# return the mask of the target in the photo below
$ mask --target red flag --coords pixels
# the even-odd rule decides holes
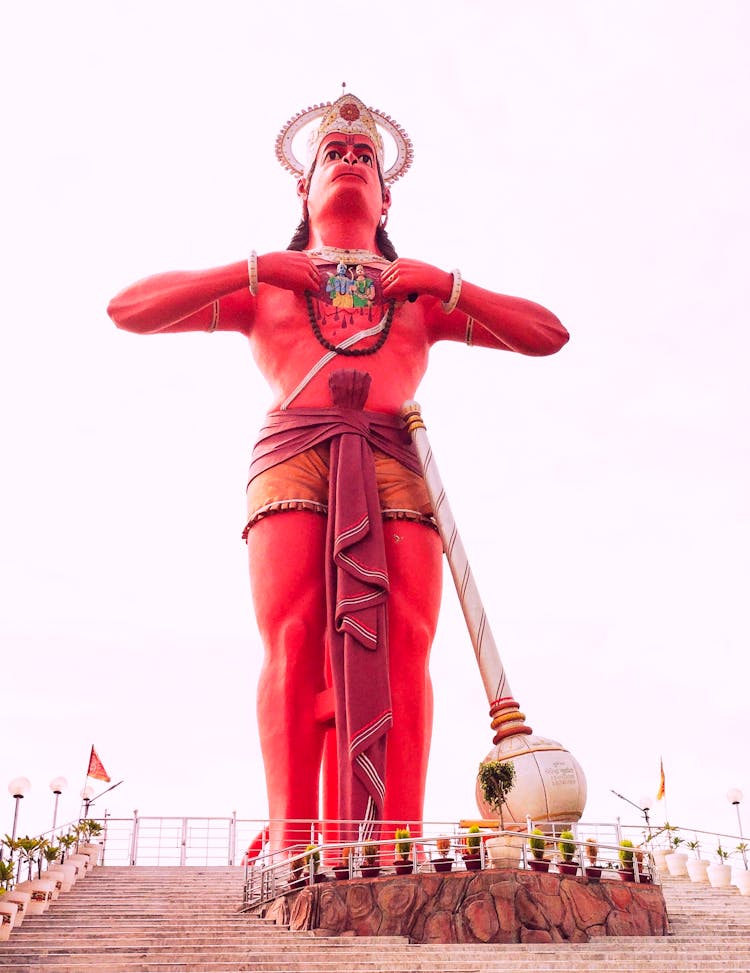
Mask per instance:
[[[657,801],[662,799],[665,795],[665,777],[663,765],[663,761],[660,757],[660,783],[656,798]]]
[[[92,745],[87,775],[89,777],[106,782],[110,782],[111,780],[97,754],[93,745]]]

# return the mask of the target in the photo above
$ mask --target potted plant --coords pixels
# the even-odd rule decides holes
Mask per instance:
[[[543,831],[536,826],[530,833],[528,844],[533,858],[529,862],[529,866],[532,871],[539,872],[548,872],[551,863],[545,857],[545,853],[547,842]]]
[[[396,840],[395,850],[396,850],[397,859],[394,863],[396,874],[401,875],[408,874],[413,872],[413,863],[409,858],[413,843],[411,839],[409,826],[401,829],[396,829],[394,836]]]
[[[23,838],[19,838],[16,843],[19,854],[20,861],[28,865],[28,881],[32,880],[33,876],[33,869],[38,857],[40,857],[41,849],[44,843],[44,839],[38,838],[31,838],[27,835]],[[39,861],[39,870],[41,870],[41,864]],[[20,876],[20,866],[19,868],[19,878]]]
[[[365,844],[362,848],[363,863],[361,867],[361,873],[364,878],[373,878],[378,876],[380,872],[379,859],[379,850],[377,845],[373,844]]]
[[[620,844],[620,848],[618,854],[620,860],[619,877],[622,881],[634,881],[635,877],[634,873],[633,862],[634,853],[633,848],[633,843],[628,839],[623,839]]]
[[[586,876],[590,879],[596,881],[600,879],[602,870],[598,863],[599,846],[595,838],[586,838],[584,847],[586,859],[588,863],[584,870]]]
[[[686,864],[687,872],[692,882],[696,882],[707,881],[707,871],[708,862],[700,858],[700,843],[697,838],[693,841],[688,841],[686,844],[689,850],[694,853],[694,857],[687,860]]]
[[[674,829],[669,823],[665,823],[662,829],[653,837],[658,838],[660,834],[666,833],[668,843],[667,847],[660,847],[652,848],[652,852],[655,868],[660,872],[667,872],[667,859],[673,852],[671,844],[670,834]]]
[[[42,855],[47,863],[48,867],[56,863],[60,855],[60,847],[48,841],[46,841],[42,847]]]
[[[307,867],[307,875],[312,878],[315,883],[324,880],[324,875],[319,871],[320,865],[320,850],[315,844],[308,844],[305,850],[304,857],[304,862]]]
[[[467,870],[481,870],[481,856],[480,847],[481,841],[479,825],[471,825],[465,838],[463,847],[462,856]]]
[[[707,871],[708,879],[712,887],[729,887],[731,883],[731,866],[727,864],[730,853],[722,848],[721,843],[719,843],[716,850],[716,854],[718,861],[709,865]]]
[[[738,871],[735,883],[738,887],[742,895],[750,895],[750,871],[748,871],[747,858],[747,854],[749,849],[747,842],[742,842],[734,849],[741,855],[744,867],[742,871]]]
[[[3,890],[7,890],[13,879],[14,867],[12,860],[6,861],[0,859],[0,887]]]
[[[634,858],[637,865],[637,880],[641,883],[652,883],[652,878],[648,850],[639,847],[634,850]]]
[[[76,829],[79,837],[79,853],[87,854],[91,859],[91,866],[99,864],[102,849],[102,845],[92,840],[102,833],[102,825],[98,822],[92,819],[85,819],[79,823]]]
[[[68,856],[72,845],[75,844],[76,839],[74,835],[70,834],[66,835],[60,835],[57,840],[60,856],[57,861],[56,868],[63,871],[65,878],[63,888],[64,891],[69,891],[75,883],[82,869],[78,863],[70,861]]]
[[[520,855],[520,846],[515,836],[503,834],[504,826],[503,810],[515,781],[515,766],[510,762],[493,760],[482,762],[479,767],[478,778],[478,785],[483,799],[488,806],[499,815],[500,820],[499,835],[487,840],[486,847],[492,861],[493,867],[517,867]]]
[[[433,860],[433,866],[436,872],[451,872],[454,859],[449,857],[451,849],[451,839],[448,837],[438,837],[436,840],[436,849],[438,857]]]
[[[333,868],[334,877],[338,880],[348,880],[351,876],[350,866],[352,851],[352,846],[347,846],[342,849],[341,857],[339,861]]]
[[[21,925],[28,914],[31,903],[31,892],[25,892],[21,889],[14,888],[9,891],[2,890],[3,902],[13,902],[17,907],[16,914],[13,923],[13,929]],[[8,862],[12,865],[14,863]]]
[[[73,833],[59,836],[58,843],[62,848],[62,852],[61,863],[65,861],[66,854],[70,854],[70,849],[76,842],[76,837]]]
[[[679,877],[687,875],[687,863],[688,857],[687,853],[679,851],[680,846],[685,842],[679,835],[675,835],[671,838],[672,854],[668,856],[666,860],[667,868],[670,874],[675,877]]]
[[[39,877],[55,883],[55,890],[53,893],[53,900],[56,900],[64,889],[65,881],[66,877],[60,866],[55,863],[59,855],[59,848],[55,845],[45,840],[40,847],[41,855],[39,861]],[[43,857],[47,864],[46,870],[42,873],[41,868],[41,860]]]
[[[560,874],[565,875],[577,875],[578,863],[573,861],[573,857],[576,851],[575,836],[570,830],[565,830],[560,833],[557,847],[562,860],[558,863],[557,867]]]
[[[0,890],[0,942],[7,941],[14,926],[18,910],[18,905],[7,900],[4,895],[4,890]]]

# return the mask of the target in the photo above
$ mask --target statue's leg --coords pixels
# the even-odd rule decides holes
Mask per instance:
[[[428,526],[411,521],[384,521],[384,529],[390,586],[389,613],[390,676],[393,711],[393,726],[388,739],[384,819],[399,822],[422,820],[426,776],[432,729],[432,687],[428,669],[429,655],[438,619],[442,581],[442,547],[438,534]]]
[[[326,517],[306,511],[287,511],[270,515],[255,524],[248,533],[251,584],[257,623],[266,650],[258,687],[258,723],[265,770],[271,823],[271,847],[276,849],[294,844],[307,845],[310,840],[310,825],[287,828],[273,824],[274,820],[301,819],[311,823],[319,817],[318,794],[324,727],[316,716],[316,695],[324,689],[324,650],[326,615],[324,565]]]

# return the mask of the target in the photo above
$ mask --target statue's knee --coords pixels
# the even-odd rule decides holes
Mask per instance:
[[[281,620],[269,634],[269,643],[268,647],[269,661],[273,667],[282,670],[283,674],[292,675],[294,669],[300,666],[307,667],[312,662],[318,662],[322,659],[324,640],[324,634],[320,627],[302,617],[296,616]]]

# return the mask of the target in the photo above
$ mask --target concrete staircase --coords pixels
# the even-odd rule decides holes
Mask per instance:
[[[507,971],[607,973],[722,971],[729,973],[750,973],[750,898],[741,897],[736,889],[722,890],[666,877],[664,889],[674,934],[664,938],[607,938],[580,945],[536,945],[414,946],[399,938],[328,938],[293,932],[237,912],[241,900],[242,868],[100,867],[52,905],[46,915],[27,918],[6,943],[0,943],[0,969],[24,973],[158,973],[169,971],[257,971],[265,973],[352,973],[356,971],[422,973],[503,973]]]

